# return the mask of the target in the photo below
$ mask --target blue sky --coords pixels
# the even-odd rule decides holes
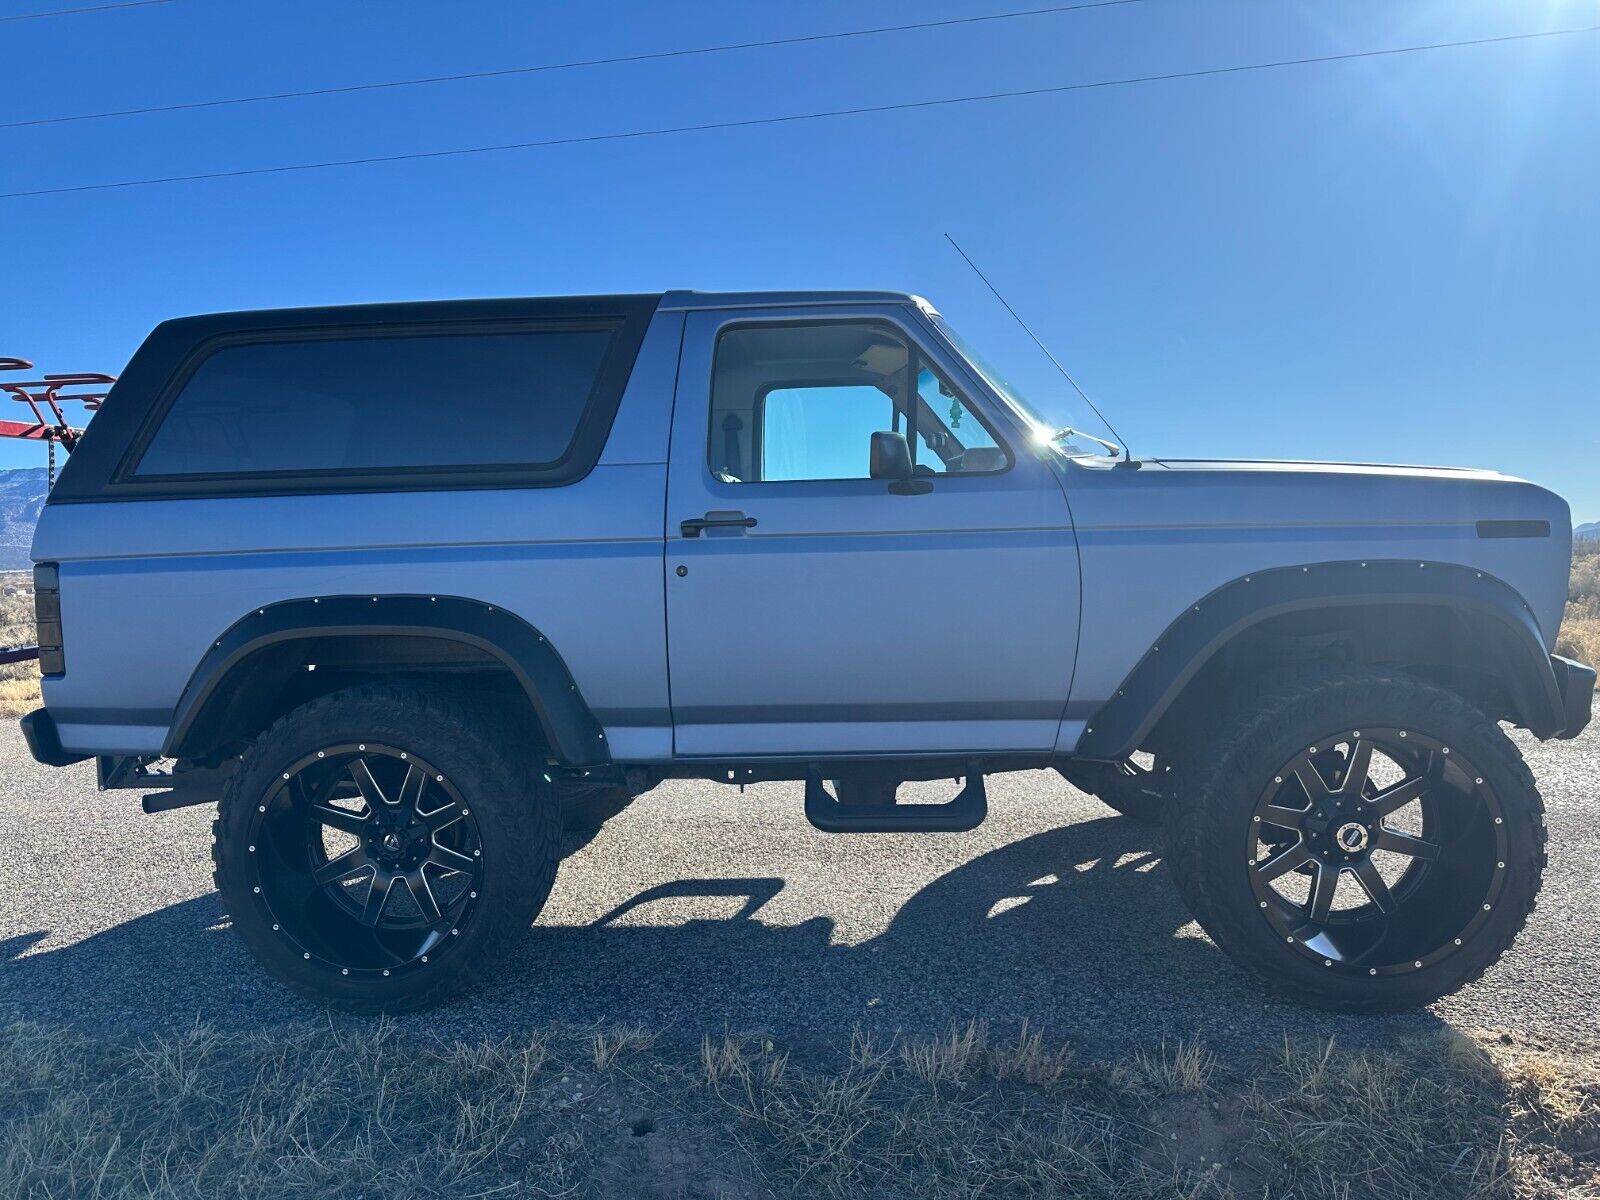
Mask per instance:
[[[953,232],[1096,398],[1137,453],[1376,460],[1494,466],[1562,491],[1580,522],[1600,516],[1600,34],[797,124],[273,176],[0,201],[0,353],[33,357],[43,369],[119,369],[150,327],[167,316],[219,309],[415,298],[704,288],[893,287],[925,294],[1031,397],[1066,412],[1065,386],[941,238]],[[0,191],[595,133],[896,102],[1600,23],[1596,2],[1147,0],[1093,11],[732,54],[88,123],[0,130]],[[778,37],[1029,7],[964,0],[784,5],[713,0],[544,6],[519,2],[178,0],[122,11],[0,23],[8,76],[3,120]],[[0,0],[0,17],[87,0]],[[41,462],[37,448],[1,444],[0,466]]]

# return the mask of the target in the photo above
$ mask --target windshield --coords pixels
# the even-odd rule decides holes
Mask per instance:
[[[1073,421],[1070,409],[1061,412],[1065,420],[1053,420],[1043,415],[937,312],[926,310],[929,318],[944,336],[989,385],[1030,427],[1037,441],[1073,456],[1106,456],[1106,448],[1080,438],[1071,438],[1069,429],[1062,437],[1064,425]]]

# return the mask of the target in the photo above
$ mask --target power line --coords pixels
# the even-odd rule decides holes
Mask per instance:
[[[0,129],[90,121],[122,117],[213,108],[292,99],[319,97],[484,79],[701,56],[765,48],[807,44],[905,32],[1006,21],[1142,3],[1147,0],[1082,0],[1082,2],[968,17],[953,18],[817,34],[625,55],[384,81],[88,113],[0,122]],[[168,0],[141,0],[146,3],[172,2]]]
[[[174,0],[124,0],[119,3],[110,3],[74,8],[4,16],[0,16],[0,22],[11,22],[122,9],[133,8],[172,3]]]
[[[0,199],[87,192],[399,162],[456,157],[754,127],[799,123],[816,120],[922,109],[1235,74],[1308,65],[1402,55],[1428,51],[1508,43],[1600,32],[1600,25],[1589,26],[1272,61],[889,104],[854,107],[788,115],[731,120],[430,151],[320,161],[7,192],[0,193]]]

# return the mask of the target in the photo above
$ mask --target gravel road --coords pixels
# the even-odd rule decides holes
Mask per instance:
[[[1202,1037],[1222,1046],[1278,1040],[1286,1030],[1360,1042],[1451,1026],[1503,1030],[1543,1043],[1600,1047],[1600,976],[1593,956],[1600,903],[1600,732],[1569,743],[1519,739],[1541,784],[1549,813],[1551,863],[1539,909],[1513,952],[1481,982],[1425,1012],[1390,1018],[1337,1018],[1269,1000],[1190,923],[1171,886],[1154,836],[1042,771],[992,777],[990,819],[970,835],[826,836],[804,823],[798,785],[760,785],[746,790],[695,782],[670,782],[638,802],[563,863],[549,907],[492,984],[435,1012],[405,1017],[401,1027],[424,1036],[511,1036],[542,1023],[638,1022],[685,1041],[725,1029],[769,1031],[798,1045],[832,1043],[853,1025],[929,1033],[974,1016],[1002,1029],[1026,1018],[1099,1053],[1162,1038]],[[34,764],[9,721],[0,740],[0,1018],[135,1032],[203,1020],[238,1031],[327,1017],[262,977],[234,938],[210,881],[209,807],[144,817],[134,792],[97,793],[91,763],[58,772]]]

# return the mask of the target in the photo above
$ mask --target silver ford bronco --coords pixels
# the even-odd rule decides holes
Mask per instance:
[[[270,973],[313,998],[368,1012],[425,1006],[481,975],[534,920],[551,889],[565,829],[596,824],[666,777],[803,781],[807,818],[826,833],[961,832],[986,817],[986,773],[1049,766],[1135,820],[1162,820],[1172,878],[1206,932],[1267,985],[1309,1004],[1366,1011],[1423,1005],[1474,980],[1508,949],[1533,907],[1546,854],[1541,797],[1503,722],[1543,738],[1575,736],[1589,720],[1595,671],[1553,655],[1572,545],[1568,505],[1547,490],[1488,471],[1314,463],[1136,459],[1043,417],[973,354],[925,301],[893,292],[671,294],[468,301],[237,313],[177,319],[155,329],[105,398],[50,493],[33,545],[44,701],[22,724],[35,758],[58,767],[96,757],[101,787],[144,790],[147,810],[216,802],[215,876],[236,930]],[[946,804],[900,803],[905,781],[957,779]]]

